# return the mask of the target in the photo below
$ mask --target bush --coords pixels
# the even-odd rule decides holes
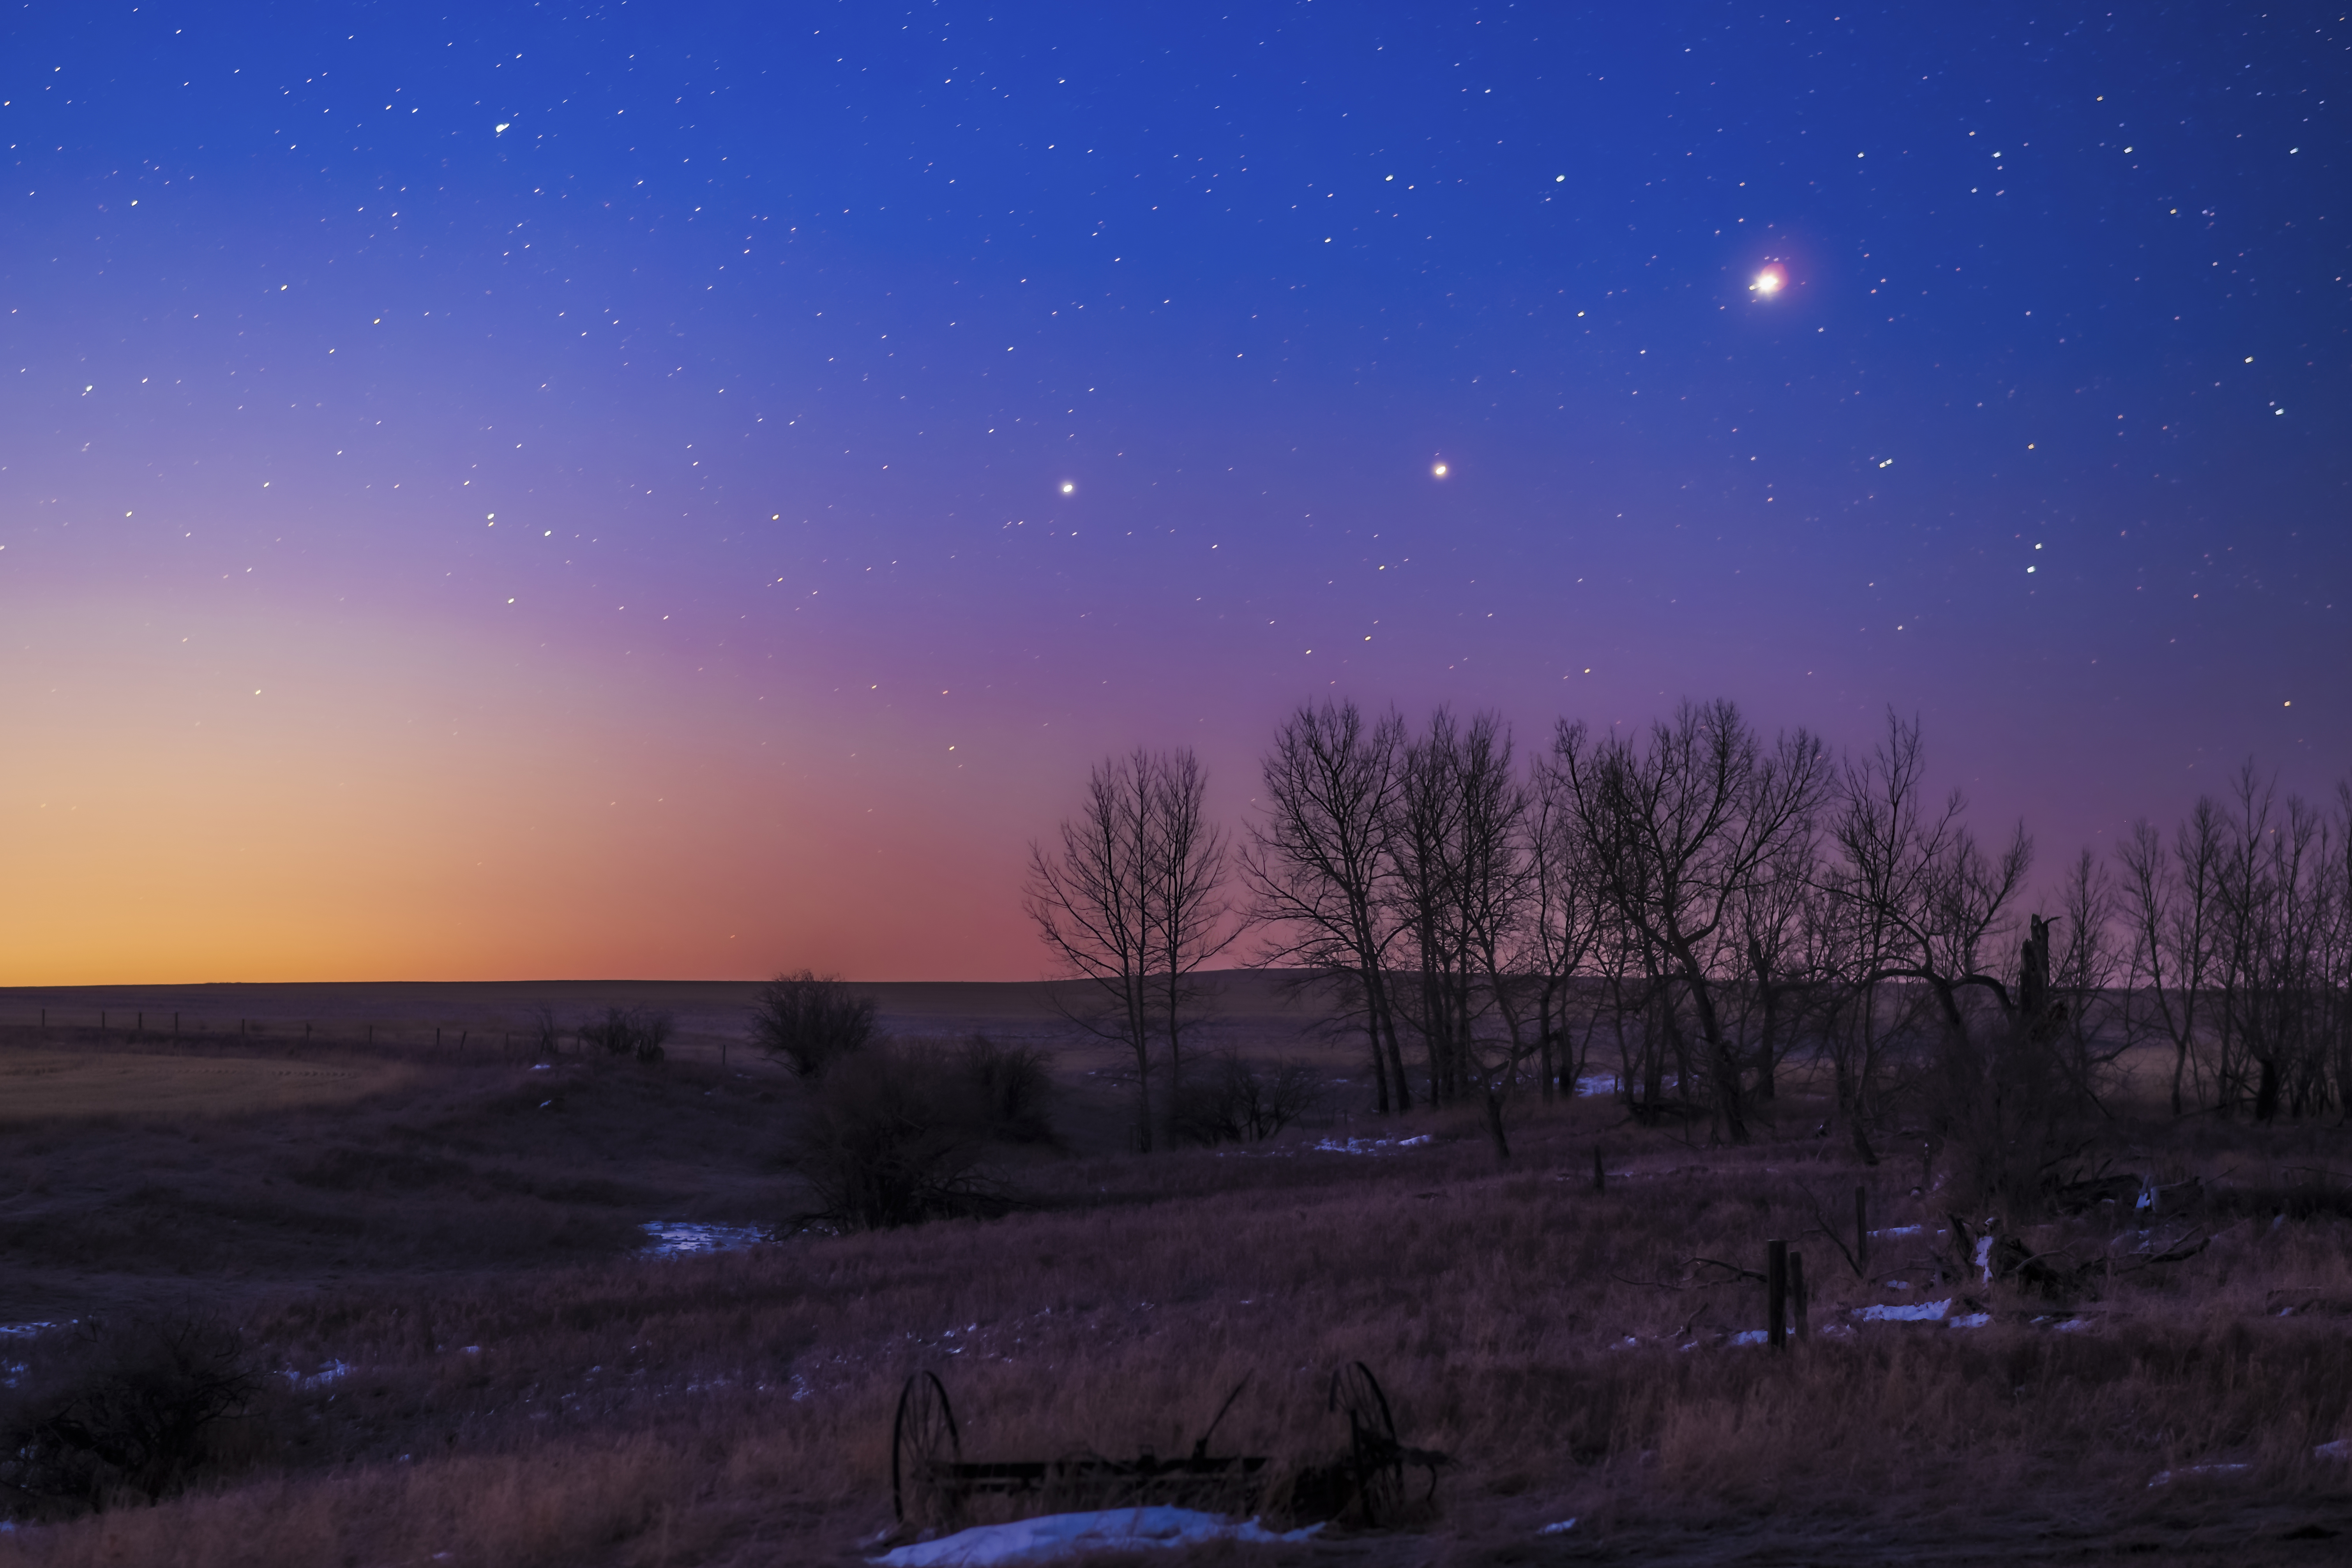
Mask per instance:
[[[1178,1138],[1210,1145],[1224,1142],[1261,1142],[1272,1137],[1312,1110],[1322,1098],[1323,1087],[1318,1077],[1304,1064],[1286,1061],[1264,1069],[1230,1052],[1203,1061],[1180,1089],[1171,1115],[1171,1128]]]
[[[534,1009],[526,1033],[530,1041],[535,1060],[551,1060],[561,1054],[563,1031],[551,1006],[543,1005]]]
[[[1050,1055],[1034,1047],[1001,1044],[976,1034],[963,1043],[950,1059],[951,1075],[971,1100],[967,1113],[983,1135],[1013,1143],[1057,1145],[1060,1141],[1048,1114],[1053,1088]]]
[[[0,1485],[33,1497],[97,1508],[124,1490],[152,1501],[184,1486],[205,1463],[212,1429],[222,1421],[242,1415],[263,1385],[235,1328],[210,1313],[184,1312],[82,1324],[77,1333],[28,1377],[0,1426]]]
[[[668,1013],[608,1006],[603,1022],[583,1024],[575,1032],[584,1045],[601,1046],[607,1053],[617,1056],[634,1055],[639,1062],[656,1063],[666,1057],[665,1043],[673,1031],[674,1020]]]
[[[820,976],[804,970],[780,974],[760,989],[751,1016],[752,1042],[772,1058],[781,1058],[801,1078],[819,1078],[836,1061],[862,1051],[873,1040],[877,1007],[871,998],[857,995],[836,976]]]
[[[789,1151],[788,1161],[811,1185],[818,1206],[788,1226],[841,1232],[889,1229],[940,1218],[1001,1215],[1013,1205],[998,1185],[978,1169],[984,1136],[968,1097],[937,1053],[878,1048],[837,1062],[811,1100],[806,1121]]]

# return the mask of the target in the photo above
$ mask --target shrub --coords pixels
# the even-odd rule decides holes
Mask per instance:
[[[983,1136],[966,1099],[937,1054],[903,1049],[866,1051],[839,1062],[818,1087],[787,1160],[810,1184],[818,1205],[788,1226],[841,1232],[889,1229],[939,1218],[1003,1214],[1012,1205],[999,1186],[978,1168]]]
[[[664,1012],[608,1006],[603,1022],[583,1024],[575,1032],[583,1044],[598,1046],[615,1057],[634,1055],[639,1062],[656,1063],[666,1057],[665,1043],[674,1030],[673,1016]]]
[[[217,1423],[243,1415],[262,1386],[235,1328],[209,1313],[185,1311],[84,1324],[16,1396],[0,1432],[0,1484],[34,1497],[95,1507],[125,1490],[152,1502],[184,1485],[208,1458],[208,1438]]]
[[[563,1031],[551,1006],[543,1005],[533,1010],[527,1032],[536,1059],[548,1060],[561,1054]]]
[[[760,989],[751,1016],[752,1042],[772,1058],[781,1058],[801,1078],[820,1078],[835,1061],[863,1050],[874,1037],[876,1007],[873,999],[856,994],[836,976],[820,976],[806,970],[780,974]]]
[[[1181,1088],[1172,1115],[1172,1129],[1178,1138],[1210,1145],[1223,1142],[1259,1142],[1272,1137],[1312,1110],[1323,1097],[1320,1079],[1305,1064],[1285,1061],[1265,1069],[1229,1051],[1202,1063]]]
[[[1051,1055],[1034,1047],[1001,1044],[976,1034],[962,1043],[950,1059],[951,1076],[971,1100],[966,1112],[985,1136],[1013,1143],[1058,1144],[1060,1141],[1048,1114],[1052,1092]]]

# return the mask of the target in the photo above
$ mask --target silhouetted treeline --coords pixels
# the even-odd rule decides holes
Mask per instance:
[[[2249,766],[2223,803],[2202,799],[2171,837],[2141,823],[2111,866],[2085,853],[2068,869],[2046,923],[2025,907],[2032,845],[2021,824],[1988,845],[1968,826],[1963,798],[1929,792],[1918,726],[1895,719],[1866,753],[1837,759],[1804,731],[1767,738],[1728,703],[1685,706],[1640,736],[1600,735],[1564,721],[1543,749],[1522,757],[1499,718],[1438,710],[1422,727],[1330,701],[1301,708],[1284,723],[1262,763],[1263,791],[1239,867],[1271,961],[1307,966],[1338,980],[1382,1109],[1482,1100],[1500,1142],[1503,1099],[1529,1079],[1548,1097],[1596,1076],[1641,1116],[1701,1118],[1738,1142],[1792,1054],[1825,1068],[1846,1137],[1871,1160],[1898,1096],[1919,1095],[1937,1131],[2040,1148],[2026,1121],[2103,1109],[2133,1046],[2168,1046],[2176,1108],[2304,1114],[2346,1106],[2352,1077],[2352,784],[2326,809],[2285,799]]]
[[[1980,1187],[2011,1190],[2066,1147],[2065,1131],[2108,1110],[2137,1047],[2159,1047],[2174,1109],[2271,1117],[2352,1109],[2352,780],[2324,807],[2284,797],[2249,763],[2222,799],[2202,798],[2172,833],[2139,823],[2110,862],[2083,852],[2044,907],[2029,907],[2032,843],[2021,822],[1988,843],[1969,826],[1962,795],[1931,791],[1918,725],[1893,716],[1874,746],[1840,757],[1803,730],[1767,737],[1731,703],[1687,704],[1639,734],[1601,733],[1561,721],[1541,748],[1522,750],[1496,715],[1437,710],[1423,724],[1325,700],[1294,711],[1262,760],[1258,810],[1231,858],[1240,914],[1261,939],[1261,960],[1309,971],[1337,996],[1338,1026],[1358,1037],[1378,1110],[1480,1104],[1501,1152],[1508,1096],[1605,1087],[1643,1120],[1686,1119],[1743,1142],[1792,1058],[1819,1071],[1834,1101],[1836,1131],[1872,1162],[1895,1129],[1924,1130],[1974,1163]],[[1056,950],[1110,996],[1105,1027],[1134,1049],[1139,1084],[1179,1065],[1189,973],[1222,948],[1223,839],[1201,825],[1199,767],[1182,752],[1116,760],[1097,770],[1087,810],[1034,858],[1030,908]]]

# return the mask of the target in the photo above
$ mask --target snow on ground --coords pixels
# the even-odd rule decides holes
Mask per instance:
[[[281,1369],[279,1374],[288,1380],[291,1389],[315,1388],[331,1384],[348,1375],[353,1369],[351,1364],[339,1360],[330,1360],[322,1369],[312,1374],[304,1374],[299,1369],[291,1367]]]
[[[751,1247],[768,1239],[768,1232],[760,1226],[732,1226],[684,1222],[649,1222],[641,1226],[650,1239],[640,1250],[643,1256],[661,1258],[711,1253]]]
[[[1851,1315],[1860,1321],[1943,1321],[1953,1305],[1952,1300],[1947,1300],[1912,1304],[1874,1304],[1852,1310]]]
[[[1415,1137],[1400,1140],[1349,1138],[1340,1141],[1327,1137],[1315,1145],[1316,1151],[1353,1154],[1378,1154],[1412,1147],[1426,1146],[1434,1142],[1431,1134],[1423,1134]]]
[[[1187,1547],[1223,1540],[1256,1543],[1296,1542],[1308,1539],[1323,1527],[1319,1524],[1283,1534],[1266,1531],[1254,1519],[1237,1523],[1198,1510],[1160,1506],[1050,1515],[1003,1524],[975,1527],[941,1539],[908,1545],[867,1561],[883,1568],[992,1568],[996,1565],[1034,1563],[1100,1551]]]

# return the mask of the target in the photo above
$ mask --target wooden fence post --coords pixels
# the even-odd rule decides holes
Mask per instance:
[[[1596,1193],[1605,1193],[1605,1174],[1602,1152],[1597,1144],[1593,1150],[1593,1185]]]
[[[1768,1343],[1773,1350],[1784,1349],[1787,1338],[1787,1300],[1789,1279],[1789,1248],[1785,1239],[1768,1240],[1767,1279]]]

